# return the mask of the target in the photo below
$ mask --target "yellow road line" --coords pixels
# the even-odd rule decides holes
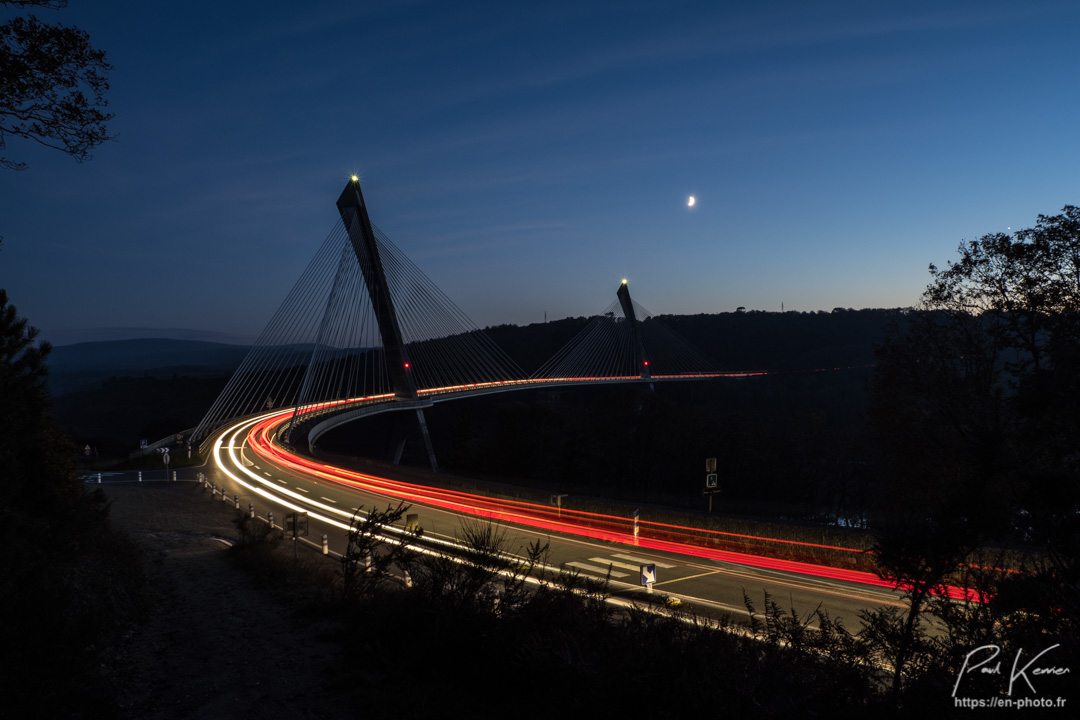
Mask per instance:
[[[694,579],[722,572],[720,569],[712,571],[670,580],[662,582],[654,583],[654,587],[658,586],[686,580]]]

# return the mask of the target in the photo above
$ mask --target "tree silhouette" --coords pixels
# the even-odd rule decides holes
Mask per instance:
[[[35,697],[40,715],[60,718],[76,712],[92,716],[116,716],[98,689],[103,687],[100,675],[102,650],[118,637],[140,605],[136,598],[141,581],[139,556],[130,543],[108,529],[106,500],[100,491],[86,492],[74,469],[75,448],[56,427],[44,383],[49,345],[36,339],[37,333],[8,301],[7,293],[0,289],[0,542],[5,550],[4,572],[0,574],[0,615],[20,620],[6,624],[4,643],[0,645],[0,695]]]
[[[904,665],[941,663],[981,637],[1022,648],[1034,642],[1063,645],[1059,659],[1077,656],[1080,639],[1080,499],[1080,207],[1066,206],[1058,216],[1039,216],[1036,226],[1009,235],[998,233],[960,244],[959,258],[942,269],[930,265],[932,280],[903,332],[897,332],[879,347],[872,413],[885,457],[876,547],[881,575],[906,592],[910,604],[908,617],[875,617],[871,627],[894,646],[894,688],[900,688]],[[994,543],[1038,549],[1027,559],[1025,572],[1000,573],[969,558],[972,549]],[[948,624],[949,636],[962,639],[938,653],[919,633],[918,614],[928,606]],[[975,590],[990,602],[986,607],[944,597],[940,584],[956,585],[983,572]]]
[[[65,152],[80,162],[90,158],[92,149],[110,138],[106,124],[113,116],[105,110],[108,104],[105,94],[109,87],[106,75],[110,68],[104,52],[93,48],[87,33],[77,28],[45,23],[31,15],[14,18],[0,25],[0,150],[6,149],[7,137],[23,138]],[[35,6],[56,9],[67,6],[65,0],[0,0],[0,5],[20,7]],[[27,163],[0,156],[0,166],[18,170],[27,169]]]

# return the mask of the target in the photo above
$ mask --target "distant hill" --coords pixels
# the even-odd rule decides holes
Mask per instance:
[[[830,312],[763,312],[759,311],[690,315],[660,315],[655,318],[713,360],[723,370],[807,371],[816,369],[867,365],[874,363],[874,346],[882,341],[889,326],[904,324],[906,315],[904,309],[868,309],[856,310],[837,308]],[[587,324],[588,318],[580,317],[524,326],[502,325],[485,328],[486,334],[528,373],[532,373],[568,342]]]
[[[777,375],[774,382],[753,384],[760,394],[747,398],[717,397],[717,407],[741,407],[753,421],[773,431],[789,418],[803,417],[810,409],[819,410],[834,424],[849,423],[865,404],[866,369],[827,377],[810,371],[835,368],[861,369],[874,363],[874,346],[884,338],[887,326],[905,322],[903,309],[850,310],[839,308],[831,312],[788,313],[746,312],[658,317],[658,319],[712,359],[722,370],[767,370]],[[251,349],[246,346],[172,339],[136,339],[81,343],[55,347],[49,358],[49,384],[59,422],[79,443],[101,448],[102,453],[124,455],[143,439],[154,440],[196,425]],[[503,325],[486,328],[485,333],[529,374],[537,369],[587,325],[588,318],[580,317],[524,326]],[[311,356],[313,345],[291,345],[298,363]]]
[[[837,310],[830,312],[748,312],[671,316],[659,316],[659,320],[714,360],[723,370],[807,370],[874,363],[872,348],[884,338],[886,326],[903,321],[905,315],[902,309]],[[170,378],[174,376],[201,378],[231,375],[249,352],[250,346],[172,339],[136,339],[81,343],[54,347],[49,359],[51,392],[54,396],[96,388],[111,377]],[[528,373],[533,372],[575,336],[587,324],[588,318],[579,317],[525,326],[503,325],[485,328],[485,333]],[[311,345],[297,345],[292,348],[303,356],[311,352]]]
[[[96,388],[109,378],[125,376],[167,378],[175,375],[191,377],[208,377],[232,374],[251,348],[244,346],[198,341],[166,339],[133,339],[125,340],[81,343],[54,347],[48,361],[50,369],[49,385],[52,395],[59,396],[80,390]]]

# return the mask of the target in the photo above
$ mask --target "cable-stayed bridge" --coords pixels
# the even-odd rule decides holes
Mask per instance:
[[[281,426],[275,440],[294,446],[312,446],[325,431],[362,416],[385,411],[414,411],[434,470],[435,459],[422,410],[434,403],[479,394],[517,390],[527,387],[636,382],[643,383],[748,375],[719,371],[716,364],[631,299],[626,281],[619,285],[614,302],[590,320],[577,336],[532,374],[527,374],[480,329],[371,222],[358,180],[352,177],[336,204],[341,217],[193,435],[195,442],[204,441],[227,422],[274,409],[293,408],[290,422]]]

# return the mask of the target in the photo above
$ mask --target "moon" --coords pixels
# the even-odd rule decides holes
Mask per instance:
[[[696,204],[696,200],[694,196],[689,196],[687,204],[688,207],[692,207]]]

